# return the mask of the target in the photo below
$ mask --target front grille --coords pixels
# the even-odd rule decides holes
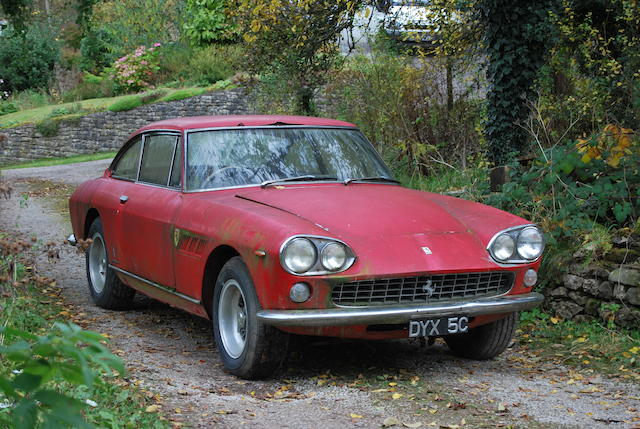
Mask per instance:
[[[502,272],[460,273],[425,275],[412,277],[363,280],[336,284],[332,291],[332,300],[336,305],[355,306],[414,303],[423,303],[443,300],[493,296],[504,294],[510,290],[514,282],[514,276],[512,272],[500,271]]]

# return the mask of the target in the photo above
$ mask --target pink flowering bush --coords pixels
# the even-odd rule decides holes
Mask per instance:
[[[113,66],[113,72],[112,76],[118,88],[123,92],[133,92],[145,89],[152,88],[150,81],[154,74],[159,70],[158,59],[158,48],[162,45],[156,42],[152,47],[140,46],[131,54],[126,55],[116,60]]]

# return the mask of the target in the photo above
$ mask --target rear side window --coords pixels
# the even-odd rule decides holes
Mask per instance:
[[[139,160],[140,160],[141,144],[142,140],[141,137],[137,137],[136,139],[122,155],[113,169],[112,176],[125,179],[135,180],[137,179]]]
[[[158,185],[167,186],[168,184],[171,167],[174,159],[174,155],[177,139],[176,135],[152,135],[144,137],[145,139],[140,170],[139,181]]]

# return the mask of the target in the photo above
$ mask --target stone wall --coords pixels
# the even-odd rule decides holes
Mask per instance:
[[[16,163],[40,158],[59,157],[119,149],[131,133],[140,127],[155,121],[181,116],[240,114],[252,113],[244,90],[239,89],[214,92],[178,101],[153,103],[125,112],[98,112],[67,121],[61,120],[59,132],[55,136],[45,137],[38,133],[35,126],[31,124],[0,130],[0,164]]]
[[[640,239],[636,236],[629,237],[614,237],[613,248],[595,263],[585,261],[585,255],[579,254],[573,255],[576,259],[556,287],[549,289],[545,292],[548,306],[560,317],[568,320],[585,321],[594,319],[605,320],[614,320],[618,325],[636,329],[640,328]]]

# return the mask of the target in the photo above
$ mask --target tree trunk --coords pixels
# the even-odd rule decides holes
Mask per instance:
[[[453,77],[452,62],[450,58],[451,57],[447,57],[446,62],[446,80],[447,102],[447,111],[451,111],[453,107],[454,96],[453,93]]]

